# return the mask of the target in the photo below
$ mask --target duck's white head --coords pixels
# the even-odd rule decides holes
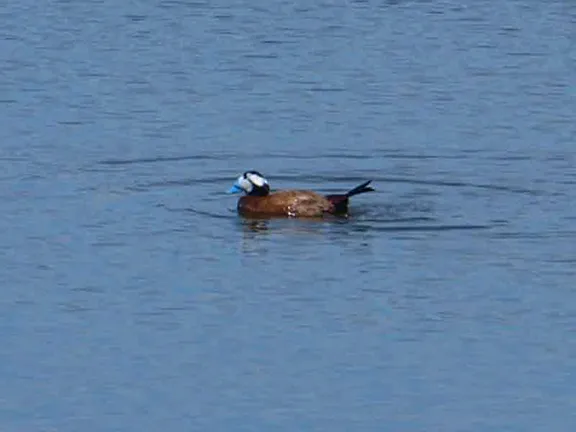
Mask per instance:
[[[243,192],[247,195],[254,196],[265,196],[269,194],[270,190],[269,183],[263,175],[256,171],[248,171],[238,177],[236,182],[228,192],[229,193],[236,193]]]

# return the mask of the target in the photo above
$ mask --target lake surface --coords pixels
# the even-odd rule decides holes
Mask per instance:
[[[0,5],[0,59],[0,289],[0,430],[4,432],[54,431],[572,431],[576,426],[576,6],[572,1],[277,1],[97,0],[75,1],[7,0]],[[224,194],[239,174],[252,168],[265,173],[274,188],[309,188],[322,192],[345,191],[370,178],[378,192],[354,197],[351,218],[337,221],[243,220],[235,214],[236,197]]]

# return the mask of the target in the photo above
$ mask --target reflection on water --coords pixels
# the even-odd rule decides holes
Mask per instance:
[[[336,220],[319,218],[287,218],[281,217],[259,218],[238,216],[237,222],[241,227],[245,235],[252,236],[267,234],[297,235],[301,234],[310,235],[321,235],[326,232],[326,227],[331,224],[338,223]]]
[[[240,223],[246,232],[252,233],[256,233],[265,232],[269,230],[270,219],[246,219],[242,218]]]
[[[442,223],[432,216],[409,216],[408,212],[419,206],[410,204],[399,206],[381,206],[379,212],[377,207],[373,207],[368,210],[358,211],[346,217],[338,217],[328,216],[324,218],[254,217],[237,216],[237,222],[245,234],[249,235],[269,234],[271,233],[325,235],[331,236],[335,234],[346,235],[353,233],[377,232],[412,231],[430,231],[481,230],[491,228],[491,224],[478,224],[472,223],[464,224]]]

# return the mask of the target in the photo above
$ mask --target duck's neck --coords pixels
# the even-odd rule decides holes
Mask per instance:
[[[254,187],[250,193],[249,192],[248,196],[257,196],[261,197],[269,195],[270,191],[270,189],[268,185],[264,185],[266,186],[258,187]]]

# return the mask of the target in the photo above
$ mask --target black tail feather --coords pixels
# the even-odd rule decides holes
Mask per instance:
[[[326,198],[333,204],[332,214],[347,214],[348,210],[348,198],[356,195],[368,192],[374,191],[374,188],[367,186],[372,182],[370,180],[354,188],[345,194],[332,195],[328,195]]]
[[[371,180],[369,180],[347,192],[346,195],[348,197],[352,197],[352,196],[368,192],[375,191],[372,187],[368,186],[371,182]]]

